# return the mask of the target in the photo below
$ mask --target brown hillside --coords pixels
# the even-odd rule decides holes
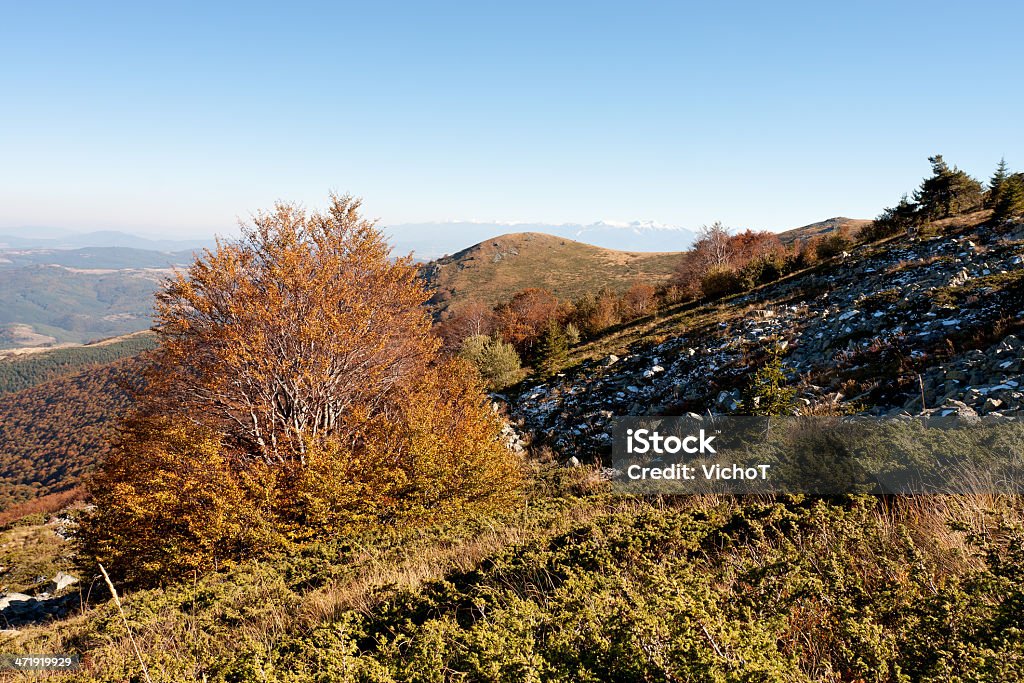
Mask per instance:
[[[570,299],[606,286],[622,292],[637,281],[658,284],[668,281],[680,257],[680,252],[641,253],[610,250],[542,233],[515,233],[499,236],[424,265],[422,269],[423,277],[437,292],[431,301],[439,313],[470,298],[492,305],[507,300],[514,292],[530,287],[545,287],[564,299]]]
[[[83,475],[106,454],[115,420],[130,403],[126,389],[137,377],[138,359],[125,359],[104,365],[89,367],[75,374],[51,380],[30,388],[4,395],[0,404],[0,510],[14,504],[73,488],[80,483]]]
[[[870,224],[874,221],[863,219],[854,219],[843,217],[835,217],[821,221],[785,231],[778,234],[779,238],[783,244],[788,245],[798,240],[804,240],[829,233],[842,228],[848,228],[853,235],[865,226]]]

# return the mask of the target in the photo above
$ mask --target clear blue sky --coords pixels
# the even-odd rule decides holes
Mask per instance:
[[[691,228],[719,219],[735,226],[781,229],[835,215],[870,217],[918,183],[933,152],[985,179],[1003,154],[1014,169],[1024,168],[1024,136],[1021,132],[1024,2],[817,2],[800,3],[484,2],[236,3],[2,3],[0,20],[0,227],[42,225],[83,229],[112,228],[184,236],[231,229],[238,218],[282,198],[319,206],[330,189],[362,195],[368,212],[388,223],[458,219],[568,222],[649,219]]]

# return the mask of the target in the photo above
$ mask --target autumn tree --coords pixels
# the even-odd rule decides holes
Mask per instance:
[[[700,296],[715,297],[749,288],[760,281],[763,274],[778,277],[785,266],[786,251],[776,234],[766,231],[753,231],[749,229],[741,233],[732,234],[719,221],[709,226],[702,228],[691,250],[684,255],[677,266],[673,284],[692,297]],[[755,272],[741,272],[755,263]]]
[[[185,272],[179,272],[157,296],[156,329],[161,341],[151,381],[161,399],[154,408],[215,421],[248,454],[271,464],[303,458],[304,437],[344,432],[348,414],[355,408],[372,414],[388,408],[393,390],[420,373],[438,348],[422,305],[427,297],[409,257],[391,261],[389,247],[373,223],[359,217],[359,200],[335,196],[327,212],[308,214],[294,205],[280,204],[272,211],[259,213],[238,242],[219,242],[215,250],[208,250]]]
[[[423,303],[429,298],[409,258],[393,259],[381,233],[359,214],[359,200],[335,195],[327,211],[310,213],[287,203],[256,216],[237,242],[220,242],[167,282],[157,296],[159,345],[146,376],[146,387],[111,459],[100,469],[91,488],[97,506],[84,522],[89,549],[114,561],[139,544],[155,543],[153,564],[171,568],[166,558],[189,554],[196,568],[216,565],[218,548],[258,547],[245,533],[264,522],[274,531],[292,539],[314,528],[338,533],[361,521],[406,519],[411,510],[430,510],[429,518],[467,502],[509,495],[518,480],[518,465],[499,441],[501,425],[490,410],[476,376],[462,360],[442,357]],[[196,491],[190,498],[176,501],[174,491]]]
[[[440,337],[445,349],[450,352],[458,352],[466,339],[476,336],[489,336],[495,331],[496,319],[494,311],[492,307],[478,300],[471,300],[457,307],[445,318],[434,326],[435,333]]]
[[[541,288],[527,288],[513,295],[509,301],[496,310],[498,332],[503,339],[512,344],[523,354],[531,353],[534,346],[552,321],[558,321],[562,315],[562,308],[558,299],[552,292]]]
[[[619,299],[615,292],[607,288],[603,288],[595,293],[587,293],[573,301],[569,315],[581,333],[587,336],[594,336],[609,327],[620,322]]]
[[[647,283],[637,282],[632,285],[622,296],[622,308],[625,316],[631,319],[641,317],[650,313],[656,307],[657,295],[657,291],[655,287]]]

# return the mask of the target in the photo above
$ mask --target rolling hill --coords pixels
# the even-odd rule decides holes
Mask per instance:
[[[778,233],[783,244],[788,245],[799,240],[803,240],[827,234],[836,230],[845,228],[854,233],[873,222],[871,220],[861,219],[854,219],[843,217],[835,217]]]
[[[530,287],[541,287],[549,289],[561,298],[568,299],[605,287],[623,291],[637,281],[655,284],[667,282],[680,258],[680,252],[629,252],[610,250],[563,238],[540,233],[513,233],[493,238],[422,266],[423,277],[430,286],[438,290],[430,302],[440,312],[471,298],[492,305],[508,299],[512,293]]]
[[[0,249],[0,349],[78,344],[144,330],[152,324],[153,295],[161,280],[169,275],[174,267],[185,265],[192,260],[192,250],[172,252],[123,247],[88,247],[79,249]]]
[[[88,367],[104,365],[126,358],[130,358],[156,346],[156,335],[148,330],[89,344],[52,348],[41,347],[0,350],[0,396],[30,388],[57,378],[75,374]]]

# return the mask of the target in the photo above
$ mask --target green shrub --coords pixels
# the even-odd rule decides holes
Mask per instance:
[[[744,291],[757,286],[778,280],[784,273],[787,265],[782,254],[772,253],[754,259],[740,270],[740,285]]]
[[[521,378],[521,361],[519,355],[512,345],[501,340],[483,335],[474,335],[464,341],[460,355],[474,365],[489,389],[499,390],[516,382]]]
[[[818,258],[823,260],[833,258],[848,250],[852,246],[852,241],[844,230],[834,231],[822,237],[816,244],[816,253]]]

